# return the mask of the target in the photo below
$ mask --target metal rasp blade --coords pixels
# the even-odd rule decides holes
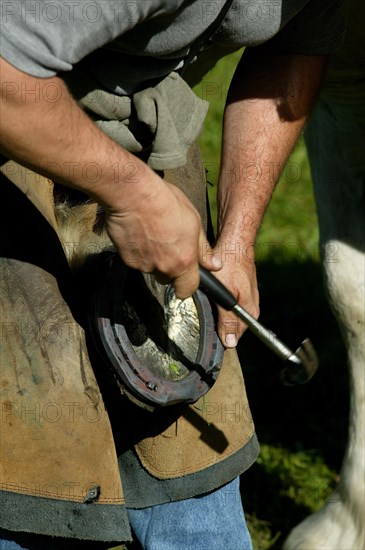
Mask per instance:
[[[305,383],[312,378],[318,367],[318,360],[317,355],[312,345],[308,339],[304,340],[301,346],[294,352],[287,346],[270,330],[265,327],[250,315],[243,307],[239,305],[234,297],[230,292],[211,272],[200,266],[199,270],[200,278],[200,286],[213,300],[218,305],[228,311],[231,311],[246,324],[251,331],[270,349],[278,356],[289,364],[281,373],[283,383],[288,385]]]

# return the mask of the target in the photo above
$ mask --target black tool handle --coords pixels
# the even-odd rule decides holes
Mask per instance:
[[[215,302],[226,310],[231,311],[237,303],[236,299],[234,297],[228,290],[211,272],[201,266],[199,267],[200,281],[200,288],[206,292]]]

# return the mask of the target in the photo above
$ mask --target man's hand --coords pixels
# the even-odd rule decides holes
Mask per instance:
[[[202,265],[208,269],[214,271],[220,268],[220,263],[217,257],[206,252],[210,248],[203,231],[199,214],[187,198],[178,188],[163,181],[155,174],[151,173],[156,182],[151,184],[145,197],[139,200],[137,196],[132,195],[124,201],[120,209],[113,208],[107,210],[106,222],[109,235],[125,263],[131,267],[147,272],[154,272],[161,284],[173,279],[176,296],[180,298],[185,298],[191,295],[197,288],[199,284],[198,264]]]
[[[70,95],[63,81],[57,77],[44,79],[32,77],[15,68],[4,60],[0,58],[1,80],[1,151],[10,158],[55,181],[83,191],[99,203],[106,211],[107,229],[116,248],[127,265],[143,271],[156,272],[164,281],[173,280],[177,296],[184,299],[193,293],[199,285],[199,263],[213,271],[220,268],[220,263],[210,254],[198,213],[186,197],[175,187],[166,183],[143,162],[105,135],[85,114]],[[48,97],[51,89],[54,96]],[[25,93],[28,89],[36,92]]]
[[[223,268],[215,275],[235,297],[238,303],[242,307],[256,319],[259,314],[259,295],[257,285],[256,270],[254,260],[248,257],[243,257],[241,253],[237,249],[235,254],[224,254],[225,250],[232,248],[218,241],[214,250],[215,255],[219,257],[223,255]],[[238,341],[247,327],[236,315],[225,310],[219,307],[218,310],[219,315],[218,320],[218,333],[223,345],[228,348],[236,346]]]

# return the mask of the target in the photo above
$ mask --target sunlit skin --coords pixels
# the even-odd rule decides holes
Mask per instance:
[[[199,283],[198,264],[216,273],[243,306],[257,318],[259,310],[259,302],[254,259],[242,253],[238,261],[235,255],[221,253],[235,245],[241,252],[253,243],[279,174],[287,159],[303,127],[321,81],[325,61],[323,57],[311,56],[271,55],[262,46],[245,52],[238,66],[229,92],[224,119],[221,169],[218,194],[219,230],[215,250],[211,252],[203,231],[199,214],[181,191],[165,182],[143,162],[120,146],[99,130],[71,97],[62,79],[56,77],[41,79],[26,74],[1,59],[1,150],[9,157],[56,181],[84,191],[105,208],[107,231],[120,255],[128,265],[146,272],[155,272],[162,283],[172,279],[178,297],[185,298],[195,291]],[[221,310],[219,314],[219,334],[226,347],[234,347],[246,327],[231,314]],[[248,178],[245,170],[232,177],[232,166],[246,166],[255,164],[277,168],[264,171],[259,181]],[[97,165],[99,177],[89,177],[84,166]],[[49,100],[50,85],[57,90],[57,101]],[[122,168],[133,165],[134,178],[129,178],[130,171]],[[24,94],[24,90],[40,90],[37,94]]]

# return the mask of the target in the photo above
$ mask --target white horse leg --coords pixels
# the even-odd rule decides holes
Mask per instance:
[[[320,228],[322,260],[326,285],[330,302],[341,329],[348,353],[350,392],[350,407],[348,440],[338,486],[323,508],[310,516],[292,530],[284,545],[284,550],[364,550],[365,545],[365,319],[365,111],[361,104],[349,106],[332,106],[321,100],[309,125],[306,139],[312,168]]]

